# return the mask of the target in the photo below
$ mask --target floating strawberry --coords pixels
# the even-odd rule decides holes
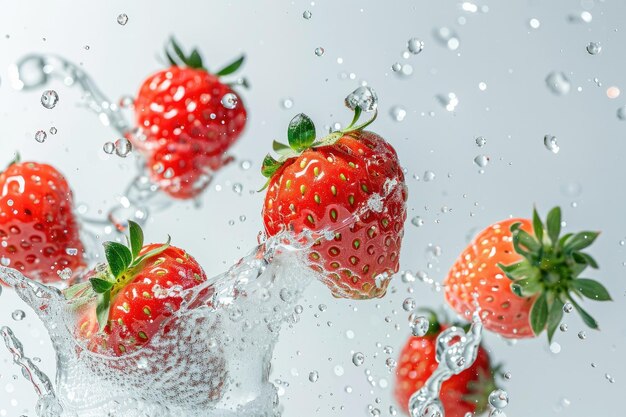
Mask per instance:
[[[198,185],[203,183],[200,177],[218,169],[230,159],[224,155],[237,139],[243,130],[246,122],[246,111],[240,97],[229,85],[222,82],[220,77],[229,75],[237,71],[244,61],[243,56],[214,74],[207,70],[198,51],[194,49],[188,57],[172,38],[171,43],[172,54],[165,52],[171,67],[153,74],[144,81],[135,100],[136,122],[141,134],[129,136],[135,147],[141,150],[148,158],[155,151],[164,146],[169,146],[169,152],[177,150],[180,145],[188,152],[182,152],[189,165],[197,167],[190,171],[184,170],[185,179],[180,180],[180,189],[173,190],[169,180],[161,183],[159,170],[158,161],[149,163],[153,179],[175,198],[188,198],[199,194]],[[177,170],[172,170],[174,178],[179,175]]]
[[[94,352],[119,356],[131,353],[147,343],[159,330],[164,321],[175,313],[181,306],[183,292],[206,281],[206,275],[198,263],[186,252],[169,244],[152,244],[144,246],[142,229],[135,223],[129,220],[129,247],[116,242],[105,242],[105,252],[107,263],[97,265],[88,275],[89,282],[70,287],[65,292],[66,297],[78,306],[92,299],[97,293],[97,306],[86,309],[77,324],[77,337],[86,341],[88,348]]]
[[[453,376],[442,384],[440,398],[443,405],[446,417],[463,417],[470,413],[477,416],[488,409],[488,396],[496,387],[494,379],[494,371],[491,366],[489,355],[481,345],[478,349],[476,360],[470,367],[459,374]],[[432,315],[428,332],[422,337],[411,336],[403,347],[398,360],[394,393],[397,403],[405,413],[409,414],[408,406],[410,397],[417,391],[423,387],[438,365],[436,358],[436,337],[449,326],[436,321],[436,317]]]
[[[406,213],[407,192],[401,167],[394,148],[377,134],[362,130],[376,118],[355,127],[362,111],[357,106],[353,122],[346,128],[317,140],[313,123],[306,115],[300,114],[293,118],[288,127],[288,146],[274,141],[274,149],[281,157],[277,160],[267,154],[262,167],[262,174],[268,178],[263,214],[266,233],[271,237],[286,229],[297,234],[307,230],[317,232],[318,238],[325,231],[333,231],[334,239],[319,238],[310,250],[309,259],[313,268],[321,273],[323,281],[337,297],[364,299],[383,297],[392,274],[398,271],[401,241]]]
[[[473,293],[478,294],[478,302],[482,309],[481,315],[485,328],[509,338],[522,338],[535,337],[547,328],[548,339],[551,340],[562,318],[565,306],[575,308],[589,327],[597,330],[598,324],[576,301],[575,296],[601,301],[611,300],[609,293],[600,282],[578,276],[588,267],[598,268],[596,261],[589,255],[581,251],[593,243],[599,232],[585,231],[575,234],[568,233],[561,238],[561,210],[556,206],[548,215],[545,226],[535,210],[532,219],[510,219],[496,223],[479,233],[454,264],[445,281],[445,297],[450,306],[464,317],[473,310]]]
[[[74,275],[84,267],[83,246],[79,236],[79,227],[74,216],[72,191],[63,175],[52,166],[35,162],[19,162],[19,156],[0,176],[0,255],[3,265],[14,268],[30,278],[46,283],[61,281],[60,275],[66,275],[68,267]]]

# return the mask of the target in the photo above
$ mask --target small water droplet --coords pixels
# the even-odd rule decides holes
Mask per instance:
[[[436,41],[441,45],[446,47],[450,50],[457,50],[460,45],[460,39],[455,31],[448,27],[442,27],[438,28],[434,28],[433,35]]]
[[[132,145],[130,141],[128,139],[124,138],[120,138],[115,141],[115,146],[114,144],[116,156],[117,155],[123,158],[127,157],[128,155],[132,150]],[[106,148],[105,151],[106,153]]]
[[[377,94],[374,89],[368,86],[361,86],[356,89],[345,98],[345,105],[352,110],[355,110],[357,107],[366,112],[370,112],[376,110],[378,103],[378,98]]]
[[[55,107],[59,100],[59,96],[55,90],[47,90],[45,91],[44,91],[41,97],[41,103],[43,107],[47,109],[51,109]]]
[[[233,190],[236,194],[241,195],[243,190],[243,185],[240,183],[234,183],[232,187]]]
[[[45,131],[41,130],[40,130],[35,133],[35,140],[40,143],[44,143],[47,138],[47,135]]]
[[[128,20],[129,19],[127,14],[123,13],[122,13],[117,16],[117,22],[118,24],[123,26],[127,24]]]
[[[614,383],[615,381],[614,379],[610,374],[606,373],[605,374],[605,379],[611,383]]]
[[[397,72],[401,71],[402,70],[402,66],[399,62],[395,62],[391,67],[392,71]]]
[[[547,86],[553,94],[561,96],[568,94],[571,88],[571,84],[568,78],[563,72],[559,72],[555,71],[548,74],[545,81]]]
[[[227,109],[234,109],[237,105],[238,101],[238,97],[235,94],[231,93],[227,93],[222,97],[221,102],[222,106],[226,108]]]
[[[564,304],[563,308],[563,312],[566,313],[571,313],[573,309],[573,305],[570,303],[568,302]]]
[[[436,176],[434,172],[432,171],[425,171],[425,172],[423,177],[425,182],[429,182],[434,180]]]
[[[566,323],[562,323],[559,327],[559,328],[562,332],[566,332],[568,329],[568,325]]]
[[[617,109],[617,115],[618,119],[622,121],[626,120],[626,106],[622,106]]]
[[[476,136],[475,142],[478,147],[481,148],[485,146],[487,142],[485,138],[481,136],[477,137]]]
[[[436,97],[439,102],[447,111],[451,112],[455,110],[459,103],[459,99],[458,98],[454,92],[451,92],[447,94],[440,94],[436,96]]]
[[[558,144],[557,139],[555,136],[548,134],[544,136],[544,144],[546,148],[547,149],[555,154],[559,152],[560,148]]]
[[[393,120],[397,122],[402,122],[405,118],[407,114],[406,110],[403,107],[399,106],[393,106],[390,110],[390,114]]]
[[[424,221],[420,216],[416,216],[411,219],[411,222],[414,226],[419,227],[420,227],[424,225]]]
[[[19,309],[14,311],[13,310],[12,316],[11,314],[13,320],[18,321],[20,321],[24,319],[26,315],[24,311]]]
[[[252,164],[253,163],[249,160],[243,160],[240,164],[241,169],[244,170],[248,170],[251,168]]]
[[[76,256],[78,253],[78,249],[76,248],[66,248],[65,252],[66,252],[67,255],[72,256]]]
[[[5,267],[10,265],[10,259],[6,257],[2,256],[1,258],[0,256],[0,264]]]
[[[61,280],[67,280],[71,278],[72,274],[73,271],[69,268],[67,267],[65,268],[57,271],[57,274]]]
[[[408,51],[415,55],[419,54],[424,48],[424,43],[421,39],[417,38],[410,38],[407,43],[407,47]]]
[[[86,50],[90,50],[90,46],[89,45],[85,45],[84,48]]]
[[[429,321],[426,317],[422,316],[417,316],[411,315],[409,324],[412,332],[413,336],[420,337],[424,336],[428,331],[430,325]]]
[[[114,143],[110,142],[106,142],[103,146],[104,153],[111,154],[115,151],[115,147]]]
[[[317,371],[313,371],[309,373],[309,381],[311,382],[315,382],[317,381],[319,377],[319,373]]]
[[[488,398],[490,405],[498,409],[503,409],[508,405],[509,401],[508,393],[501,389],[496,389],[490,393]]]
[[[303,18],[308,20],[311,19],[312,15],[312,14],[309,10],[303,12]]]
[[[512,376],[511,372],[505,372],[503,376],[504,376],[505,379],[509,380],[513,377]]]
[[[587,336],[586,337],[586,332],[584,331],[580,331],[578,334],[578,338],[582,340],[585,340]]]
[[[600,53],[602,49],[601,43],[597,42],[589,42],[586,47],[587,52],[591,55],[596,55]]]
[[[286,98],[281,101],[281,105],[283,109],[291,109],[293,106],[293,100],[290,98]]]
[[[416,303],[415,299],[409,297],[404,300],[402,305],[404,310],[408,312],[409,312],[415,309],[416,307]]]
[[[317,47],[315,50],[315,55],[317,55],[319,57],[323,56],[325,52],[325,49],[322,47]]]
[[[51,135],[56,135],[58,131],[56,127],[55,128],[54,126],[50,128],[49,131]]]
[[[479,155],[474,158],[474,162],[477,166],[482,168],[488,165],[489,161],[490,160],[488,156],[484,155]]]
[[[534,18],[531,18],[528,23],[529,23],[529,26],[533,29],[537,29],[540,27],[541,23],[538,19]]]
[[[360,352],[355,352],[352,357],[352,361],[355,366],[360,366],[364,364],[365,358],[364,354]]]

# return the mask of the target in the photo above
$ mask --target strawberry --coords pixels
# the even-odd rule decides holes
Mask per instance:
[[[176,198],[189,198],[198,194],[201,190],[197,190],[198,184],[208,185],[200,179],[208,172],[217,170],[231,159],[223,155],[241,135],[246,122],[246,110],[240,98],[229,85],[222,82],[220,77],[232,74],[243,64],[243,56],[213,75],[205,67],[198,51],[194,50],[187,57],[176,42],[172,39],[171,44],[174,54],[166,53],[171,66],[148,77],[141,86],[135,101],[136,121],[140,133],[128,136],[133,145],[151,159],[148,165],[153,180],[159,184],[165,192]],[[185,159],[187,165],[194,168],[186,170],[178,188],[174,188],[170,185],[172,179],[178,177],[178,172],[174,169],[172,178],[162,179],[158,170],[159,157],[151,154],[164,146],[168,146],[169,152],[178,151],[180,144],[185,150],[178,159]]]
[[[31,278],[46,283],[62,281],[58,273],[68,267],[76,275],[85,265],[83,258],[84,249],[79,234],[79,227],[73,212],[73,196],[68,183],[61,173],[52,166],[35,162],[19,162],[19,155],[0,176],[0,189],[2,193],[0,197],[0,256],[4,265],[12,267]]]
[[[93,352],[118,356],[130,354],[149,342],[167,318],[172,316],[181,306],[183,292],[206,281],[206,275],[198,263],[185,250],[169,245],[169,240],[164,244],[143,245],[143,230],[135,223],[129,220],[129,247],[116,242],[108,242],[104,244],[107,263],[97,265],[88,275],[90,281],[67,288],[64,295],[75,304],[79,306],[97,298],[97,307],[87,303],[87,308],[81,309],[82,314],[77,323],[76,335],[80,340],[84,340],[88,348]]]
[[[489,356],[486,350],[480,345],[474,363],[467,369],[457,375],[453,376],[442,384],[440,396],[446,417],[464,417],[469,413],[480,414],[488,408],[488,396],[496,387],[494,379],[495,370],[492,369]],[[438,365],[436,358],[436,340],[438,335],[449,326],[438,323],[433,314],[428,332],[422,337],[411,336],[403,347],[398,360],[394,393],[397,403],[405,413],[410,414],[408,408],[410,396],[423,387]]]
[[[597,329],[599,324],[577,302],[575,296],[601,301],[611,300],[609,293],[600,282],[578,276],[588,267],[598,268],[596,261],[582,250],[591,245],[598,236],[599,232],[585,231],[575,234],[569,233],[561,237],[561,210],[557,207],[550,211],[544,226],[535,209],[532,219],[510,219],[495,223],[478,234],[473,241],[462,253],[451,269],[445,281],[445,297],[449,305],[460,315],[467,316],[473,309],[473,294],[477,295],[483,323],[486,328],[507,338],[528,338],[538,336],[545,328],[550,341],[563,316],[565,305],[575,308],[589,327]]]
[[[289,124],[288,133],[289,146],[274,142],[274,150],[281,155],[279,161],[267,154],[261,171],[268,179],[263,211],[263,218],[266,234],[272,236],[286,230],[296,233],[311,231],[317,239],[308,254],[311,267],[321,273],[322,280],[336,297],[363,299],[384,296],[392,274],[398,271],[400,250],[406,211],[407,192],[403,173],[394,148],[377,134],[362,130],[375,119],[354,128],[361,112],[357,107],[352,124],[345,129],[316,140],[314,123],[304,114],[297,115]],[[335,235],[330,241],[320,236],[329,231]]]

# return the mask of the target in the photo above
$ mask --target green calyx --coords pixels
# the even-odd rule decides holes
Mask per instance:
[[[290,121],[287,132],[288,145],[275,141],[273,143],[273,149],[279,156],[277,160],[268,153],[265,157],[261,169],[262,175],[269,179],[260,191],[267,187],[271,178],[288,159],[299,157],[305,151],[309,149],[326,146],[330,146],[334,144],[345,135],[363,130],[372,123],[373,123],[377,116],[377,110],[374,114],[368,121],[359,125],[357,123],[362,113],[361,108],[357,107],[354,111],[354,116],[350,125],[343,129],[331,133],[321,138],[316,139],[316,131],[313,121],[306,115],[302,113],[298,114]]]
[[[536,297],[530,312],[530,322],[533,332],[538,336],[545,328],[550,342],[563,316],[563,306],[569,302],[574,307],[588,326],[594,329],[598,329],[598,323],[579,305],[574,296],[599,301],[610,301],[611,297],[605,287],[595,280],[578,277],[588,266],[597,270],[598,264],[590,255],[581,251],[593,243],[600,233],[586,230],[575,234],[569,233],[561,237],[561,209],[555,206],[548,214],[545,226],[542,222],[536,210],[533,211],[533,235],[521,229],[519,223],[511,225],[512,241],[515,251],[523,257],[522,261],[509,265],[497,264],[511,281],[511,289],[516,296],[523,297]]]
[[[474,415],[479,415],[485,412],[489,407],[489,394],[498,388],[494,377],[500,372],[500,366],[498,366],[493,369],[488,371],[482,368],[479,368],[477,374],[478,379],[468,382],[467,386],[468,392],[461,398],[466,402],[475,404]]]
[[[129,227],[128,246],[115,242],[104,242],[104,247],[107,264],[105,268],[101,268],[89,281],[91,288],[84,288],[83,291],[89,290],[97,295],[97,304],[96,311],[100,332],[104,329],[108,321],[111,299],[132,280],[144,261],[161,253],[171,245],[169,235],[166,243],[140,256],[139,254],[143,246],[144,237],[141,227],[133,221],[128,221]]]
[[[181,47],[174,37],[171,37],[169,43],[166,47],[165,54],[168,61],[172,66],[178,66],[183,65],[190,68],[201,69],[210,72],[204,65],[202,58],[197,49],[193,49],[189,55],[185,54]],[[244,54],[242,56],[218,71],[214,75],[221,77],[235,73],[242,65],[245,59]],[[244,79],[240,85],[247,87],[248,85],[246,80]]]

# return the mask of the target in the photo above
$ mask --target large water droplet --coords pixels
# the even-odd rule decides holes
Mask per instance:
[[[509,401],[508,393],[501,389],[496,389],[490,393],[488,398],[490,405],[498,409],[503,409],[508,405]]]
[[[56,91],[52,90],[45,90],[41,97],[41,104],[47,109],[51,109],[55,107],[59,100],[59,97]]]
[[[427,318],[422,316],[417,316],[411,315],[409,323],[413,336],[420,337],[424,336],[428,331],[430,324]]]
[[[11,314],[13,320],[18,321],[20,321],[24,319],[26,315],[24,311],[19,309],[14,311],[13,310],[12,316]]]
[[[130,141],[125,138],[121,138],[115,141],[115,154],[121,157],[124,158],[132,151],[132,145]]]
[[[586,47],[587,52],[591,55],[596,55],[600,53],[602,49],[601,43],[597,42],[589,42]]]
[[[415,55],[421,53],[424,47],[424,43],[421,39],[417,38],[412,38],[408,40],[407,45],[408,51]]]
[[[568,78],[563,72],[559,72],[555,71],[550,73],[546,78],[546,84],[550,91],[555,94],[560,96],[565,95],[569,92],[571,88],[571,84]]]
[[[550,151],[556,154],[559,152],[560,148],[558,144],[557,139],[555,136],[548,134],[544,136],[544,146]]]
[[[231,93],[226,93],[222,98],[221,100],[221,104],[227,109],[234,109],[237,105],[238,101],[238,97],[235,94]]]
[[[409,312],[415,309],[416,307],[416,303],[415,299],[408,297],[410,298],[406,298],[403,302],[403,309],[408,312]]]
[[[352,357],[352,361],[355,366],[360,366],[364,364],[365,358],[364,354],[360,352],[355,352]]]
[[[374,89],[368,86],[361,86],[356,89],[345,98],[345,105],[354,111],[357,107],[366,112],[370,112],[377,109],[378,102],[378,98],[377,94]]]

